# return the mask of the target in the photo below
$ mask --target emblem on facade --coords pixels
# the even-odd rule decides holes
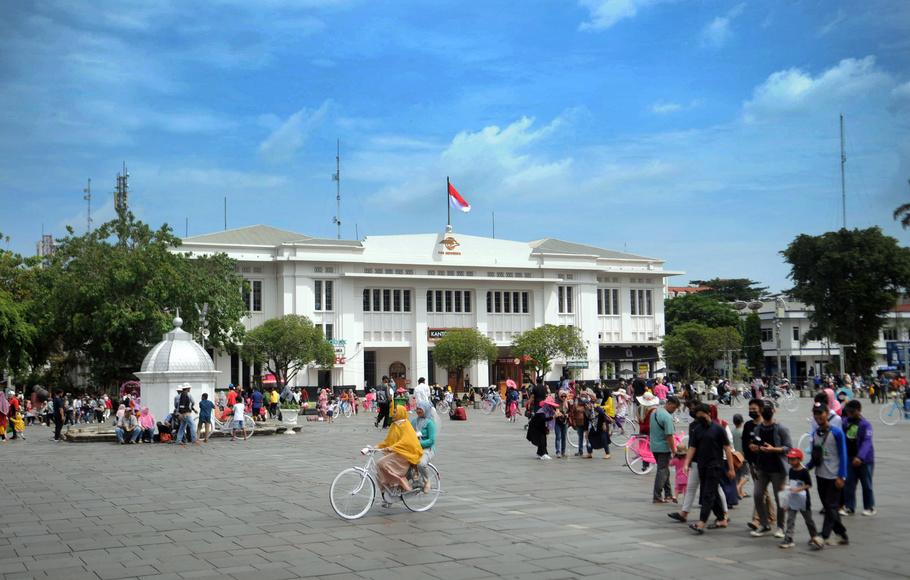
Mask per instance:
[[[441,241],[440,244],[444,245],[448,251],[452,251],[460,245],[453,237],[449,236]]]

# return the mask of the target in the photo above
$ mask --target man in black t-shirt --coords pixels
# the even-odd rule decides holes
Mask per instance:
[[[696,407],[696,420],[698,424],[692,432],[684,468],[687,473],[693,461],[697,462],[697,467],[701,485],[701,509],[699,522],[690,524],[690,528],[698,534],[703,534],[709,514],[713,511],[716,518],[713,527],[724,528],[728,526],[719,493],[719,486],[724,468],[727,467],[729,479],[736,480],[732,457],[733,450],[724,428],[711,420],[711,409],[709,405],[702,403]]]
[[[753,497],[759,520],[759,528],[751,532],[752,537],[760,537],[766,535],[772,531],[764,503],[764,495],[770,483],[771,494],[774,498],[778,516],[776,537],[781,538],[785,536],[779,499],[779,491],[786,481],[787,473],[785,453],[792,447],[789,429],[774,420],[775,408],[771,399],[763,399],[761,409],[762,423],[753,429],[749,450],[756,455]]]

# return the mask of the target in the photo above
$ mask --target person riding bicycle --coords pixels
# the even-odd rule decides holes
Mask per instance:
[[[718,402],[722,404],[729,405],[731,404],[731,396],[732,390],[730,384],[728,380],[721,380],[717,386],[718,394]]]
[[[393,422],[390,426],[388,436],[374,448],[384,451],[385,455],[376,462],[377,474],[384,500],[383,507],[388,507],[394,499],[388,492],[396,485],[401,492],[410,491],[412,487],[406,476],[409,468],[419,463],[423,454],[423,450],[414,428],[408,421],[408,411],[403,405],[398,405],[395,409]]]
[[[410,422],[416,433],[423,451],[423,455],[417,465],[417,471],[425,482],[423,489],[424,493],[429,493],[431,484],[428,466],[429,462],[436,454],[435,445],[440,423],[434,407],[427,401],[421,401],[416,404],[416,411],[417,417]]]
[[[502,403],[502,399],[499,393],[499,390],[494,386],[489,386],[485,395],[485,398],[489,399],[494,403],[494,407],[499,404]]]

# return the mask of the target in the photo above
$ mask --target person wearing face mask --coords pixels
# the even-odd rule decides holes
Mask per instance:
[[[762,403],[761,399],[754,398],[749,401],[749,410],[748,415],[750,419],[743,426],[741,442],[744,458],[749,469],[743,471],[743,475],[747,472],[754,482],[756,478],[755,463],[758,457],[750,448],[753,432],[762,422],[760,411]],[[777,515],[770,491],[767,491],[762,499],[766,509],[769,525],[775,524]],[[758,514],[758,510],[754,508],[752,518],[748,525],[751,530],[757,530],[760,526]],[[747,493],[742,497],[748,497]]]
[[[712,421],[712,411],[709,405],[702,403],[696,407],[696,419],[697,425],[689,442],[684,471],[688,472],[693,461],[697,458],[697,468],[701,482],[701,508],[699,521],[688,526],[699,535],[704,533],[709,515],[713,511],[716,519],[711,529],[726,528],[728,524],[721,498],[722,494],[719,489],[723,472],[726,467],[728,479],[733,480],[735,476],[731,443],[726,431],[719,423]]]
[[[778,529],[774,536],[782,539],[786,536],[781,526],[779,492],[786,481],[789,467],[787,463],[786,454],[792,446],[789,430],[774,419],[775,408],[773,402],[769,399],[762,401],[761,412],[762,423],[753,429],[749,448],[756,456],[753,498],[759,521],[759,527],[751,532],[752,537],[763,537],[772,531],[763,499],[770,483],[778,518]]]
[[[688,474],[687,486],[682,508],[679,512],[671,512],[666,515],[677,522],[687,522],[687,517],[697,497],[700,483],[699,470],[693,468]],[[688,409],[689,415],[692,420],[689,424],[689,440],[692,441],[695,431],[698,426],[696,408],[702,402],[693,397],[686,402]],[[728,511],[726,500],[718,482],[718,497],[720,498],[722,506],[722,513],[727,513]],[[716,522],[708,526],[708,529],[714,529],[721,526]],[[697,464],[698,458],[696,455],[691,462]]]

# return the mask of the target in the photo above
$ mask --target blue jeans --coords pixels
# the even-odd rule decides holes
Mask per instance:
[[[555,439],[556,455],[564,454],[566,453],[566,449],[568,426],[567,424],[559,424],[558,421],[555,425]]]
[[[847,464],[847,476],[844,488],[844,499],[845,507],[850,510],[855,510],[857,505],[856,498],[856,488],[858,480],[862,487],[863,507],[867,510],[871,510],[875,505],[872,483],[874,468],[874,463],[864,463],[859,466],[852,465],[852,457]]]
[[[584,447],[586,430],[583,426],[575,428],[577,432],[578,440],[577,449],[578,447],[578,454],[584,454]]]
[[[195,443],[197,439],[196,430],[193,424],[193,417],[191,413],[182,414],[180,421],[176,441],[177,444],[183,442],[185,435],[189,434],[189,443]]]
[[[116,428],[116,433],[119,443],[123,444],[125,438],[129,440],[134,443],[138,440],[140,433],[140,428],[134,428],[131,432],[121,427]]]

